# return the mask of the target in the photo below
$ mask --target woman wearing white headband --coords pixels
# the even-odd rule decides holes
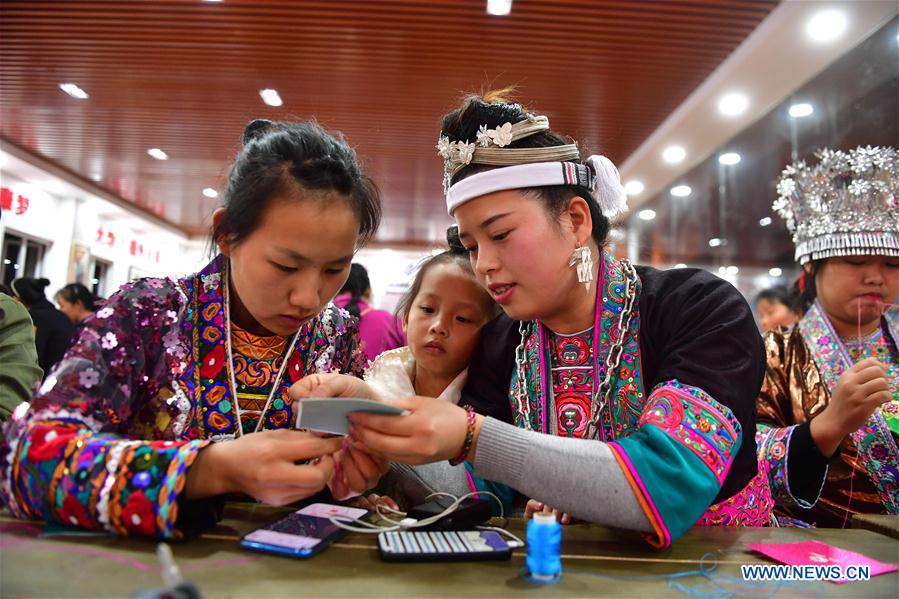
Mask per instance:
[[[770,522],[772,504],[764,474],[759,474],[755,445],[755,402],[764,372],[764,355],[750,308],[732,285],[701,270],[681,269],[664,272],[618,260],[603,249],[610,216],[627,208],[615,165],[600,155],[583,160],[576,145],[550,130],[547,119],[490,95],[467,98],[461,107],[445,117],[438,149],[445,162],[448,211],[458,221],[461,239],[479,279],[506,313],[485,327],[460,403],[465,409],[429,398],[383,398],[412,411],[405,417],[353,416],[353,441],[395,462],[471,461],[478,476],[507,484],[535,500],[581,519],[644,532],[658,547],[667,545],[695,523],[757,525]],[[297,396],[374,394],[361,383],[348,377],[314,375],[293,387]]]

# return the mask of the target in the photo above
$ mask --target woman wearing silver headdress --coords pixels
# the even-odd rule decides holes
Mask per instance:
[[[778,184],[779,197],[773,208],[784,218],[796,244],[796,259],[804,268],[798,284],[806,313],[795,328],[775,331],[766,336],[767,371],[758,406],[760,455],[765,459],[778,513],[822,527],[845,527],[852,513],[899,514],[899,456],[896,441],[899,430],[899,312],[895,306],[899,292],[899,166],[895,149],[867,147],[846,152],[826,150],[818,152],[819,163],[811,168],[803,162],[787,167]]]

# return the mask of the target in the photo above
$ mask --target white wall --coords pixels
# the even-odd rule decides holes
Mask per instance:
[[[56,290],[69,283],[73,244],[80,244],[88,248],[92,257],[104,260],[112,264],[107,279],[106,294],[110,293],[135,276],[179,276],[195,271],[205,263],[205,241],[191,241],[144,218],[138,212],[131,212],[82,190],[64,192],[48,190],[72,189],[71,185],[63,185],[48,174],[43,185],[26,182],[4,168],[2,186],[11,189],[15,196],[28,198],[28,209],[21,214],[14,210],[4,210],[0,222],[0,242],[8,232],[36,239],[47,246],[41,266],[41,275],[52,281],[46,293],[51,300]],[[142,246],[143,253],[136,252]]]

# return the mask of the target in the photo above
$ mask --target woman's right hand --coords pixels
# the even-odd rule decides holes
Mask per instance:
[[[188,500],[238,492],[251,496],[261,502],[276,506],[286,505],[310,496],[324,489],[332,476],[334,463],[331,455],[341,448],[343,438],[323,438],[307,432],[282,429],[247,434],[231,441],[212,444],[200,451],[194,463],[188,471],[185,490]],[[297,463],[314,459],[310,464]]]
[[[810,429],[813,439],[824,457],[831,457],[845,436],[857,430],[880,405],[891,400],[888,373],[882,363],[871,357],[857,363],[845,371],[838,380],[836,388],[826,409],[811,421]]]
[[[290,386],[289,392],[292,398],[299,400],[306,398],[331,397],[360,398],[381,401],[376,392],[363,380],[353,376],[334,373],[308,375]]]

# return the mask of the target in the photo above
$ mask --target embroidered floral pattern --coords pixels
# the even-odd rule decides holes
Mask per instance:
[[[234,400],[220,378],[227,369],[214,363],[224,336],[202,335],[203,328],[223,328],[218,292],[224,259],[216,258],[203,272],[176,283],[167,279],[143,279],[124,285],[87,324],[77,343],[53,371],[26,411],[18,411],[5,427],[4,445],[0,447],[0,498],[18,516],[56,521],[85,528],[106,529],[118,534],[177,538],[183,534],[175,525],[187,472],[197,454],[219,430],[233,431],[231,412],[220,407]],[[310,327],[308,336],[302,336],[285,387],[310,371],[307,366],[327,348],[332,361],[321,364],[329,370],[361,374],[362,354],[353,324],[338,311],[325,310],[326,326]],[[286,403],[272,412],[265,425],[270,428],[290,427],[289,408]],[[211,410],[224,422],[208,415]]]
[[[699,458],[712,472],[721,485],[724,481],[732,461],[732,452],[741,436],[741,426],[731,411],[700,389],[684,385],[673,379],[656,387],[651,394],[647,405],[639,421],[640,425],[652,424],[658,426]]]

